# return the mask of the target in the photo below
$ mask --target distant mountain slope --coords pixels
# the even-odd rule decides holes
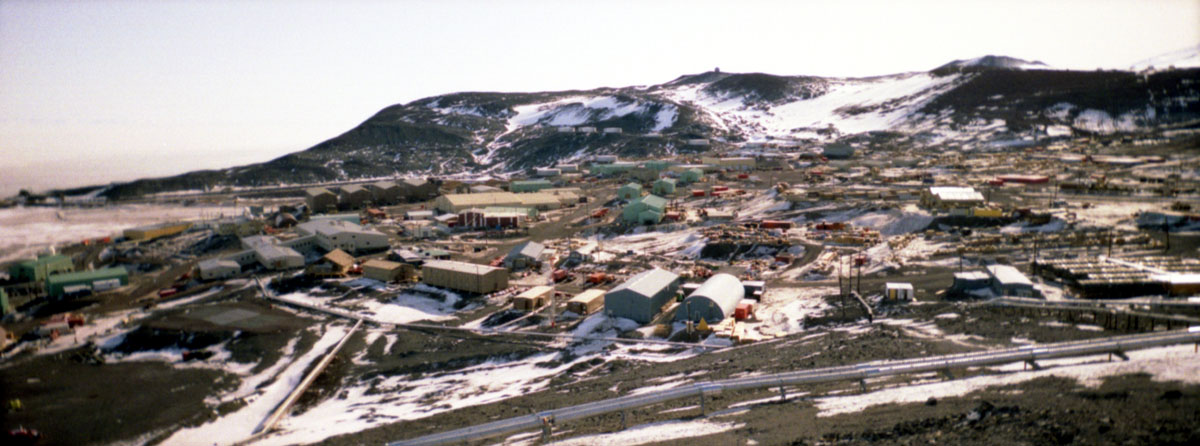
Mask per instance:
[[[260,186],[385,177],[460,174],[499,174],[562,162],[574,162],[596,154],[644,157],[719,150],[750,139],[783,138],[814,143],[839,139],[859,139],[886,132],[890,144],[971,148],[1030,136],[1054,128],[1060,132],[1090,134],[1139,132],[1200,119],[1200,69],[1162,71],[1150,74],[1110,71],[1068,71],[1047,69],[1043,64],[996,55],[949,63],[930,71],[865,78],[838,78],[711,72],[682,76],[663,85],[538,93],[454,93],[388,106],[351,130],[303,151],[260,164],[112,185],[104,195],[119,198],[175,190],[207,190],[228,186]],[[712,139],[712,147],[688,145],[689,139]],[[580,127],[595,127],[596,132],[578,132]]]

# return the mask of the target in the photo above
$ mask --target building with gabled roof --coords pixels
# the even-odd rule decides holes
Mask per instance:
[[[523,201],[519,198],[517,194],[510,192],[493,192],[489,193],[467,194],[447,194],[439,196],[435,201],[435,208],[444,213],[457,213],[468,209],[477,208],[482,208],[494,206],[511,207],[523,207]]]
[[[338,200],[337,195],[328,189],[323,187],[317,188],[310,188],[305,190],[305,201],[309,209],[313,213],[322,213],[337,209]]]
[[[339,193],[338,197],[339,207],[346,209],[359,209],[371,202],[372,196],[371,192],[361,185],[348,185],[339,187]]]
[[[307,268],[307,272],[312,275],[323,277],[337,277],[344,276],[354,266],[356,259],[351,255],[340,249],[334,249],[323,256],[316,262]]]
[[[634,182],[630,182],[620,187],[617,192],[618,197],[625,200],[633,200],[639,197],[641,197],[643,188],[641,184]]]
[[[667,303],[673,299],[679,287],[680,278],[677,274],[661,269],[655,268],[636,275],[606,293],[604,301],[605,313],[611,316],[630,319],[643,324],[651,322]]]
[[[655,224],[660,223],[666,212],[666,208],[669,202],[665,198],[654,195],[647,195],[638,198],[629,203],[622,211],[622,216],[623,220],[629,223],[642,224]]]
[[[384,205],[393,204],[400,201],[402,189],[395,181],[380,181],[367,184],[366,187],[372,194],[372,203],[376,205]]]
[[[506,268],[513,270],[519,270],[531,267],[540,264],[545,248],[543,244],[532,241],[527,241],[514,247],[506,256],[503,261]]]

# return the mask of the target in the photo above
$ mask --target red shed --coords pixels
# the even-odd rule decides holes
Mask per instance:
[[[791,229],[793,226],[793,222],[788,221],[768,220],[764,220],[760,222],[760,227],[766,229]]]
[[[692,190],[691,193],[693,197],[702,197],[706,196],[706,194],[704,190]]]

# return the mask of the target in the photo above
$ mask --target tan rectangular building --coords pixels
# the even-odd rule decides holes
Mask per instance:
[[[412,265],[384,260],[375,259],[369,260],[362,264],[363,277],[384,282],[406,282],[416,277],[415,270]]]
[[[535,286],[513,298],[513,308],[520,311],[532,311],[551,303],[555,290],[553,286]]]
[[[516,194],[509,192],[491,192],[489,193],[463,194],[447,194],[439,196],[435,201],[435,208],[445,213],[457,213],[467,209],[493,207],[524,207],[523,201]]]
[[[422,281],[428,285],[481,294],[489,293],[507,288],[509,273],[508,269],[476,264],[445,260],[426,261],[422,267]]]
[[[588,289],[575,296],[567,302],[567,311],[573,312],[580,315],[588,315],[602,308],[604,304],[604,298],[607,290],[599,289]]]

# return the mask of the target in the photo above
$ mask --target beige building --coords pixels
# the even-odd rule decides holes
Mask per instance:
[[[563,208],[563,198],[558,195],[544,192],[535,192],[533,193],[524,193],[516,194],[520,202],[519,207],[525,207],[532,208],[542,211],[558,209]]]
[[[416,277],[416,272],[414,267],[409,264],[376,259],[366,261],[362,266],[363,276],[367,278],[377,280],[383,282],[404,282],[413,281]]]
[[[433,260],[422,264],[422,281],[428,285],[468,292],[484,294],[507,288],[509,272],[507,269],[462,262],[443,260]]]
[[[340,249],[335,249],[325,255],[319,260],[307,268],[307,272],[312,275],[320,277],[338,277],[343,276],[352,268],[356,261],[354,257]]]
[[[520,311],[532,311],[542,307],[551,303],[555,290],[554,286],[534,286],[513,298],[513,309]]]
[[[592,288],[584,291],[575,296],[567,302],[567,311],[573,312],[582,316],[590,314],[602,308],[604,304],[604,298],[607,290]]]
[[[447,194],[439,196],[435,201],[435,208],[444,213],[457,213],[468,209],[492,207],[519,207],[524,206],[523,201],[517,195],[532,195],[530,194],[516,194],[509,192],[492,192],[488,193],[466,194]]]

